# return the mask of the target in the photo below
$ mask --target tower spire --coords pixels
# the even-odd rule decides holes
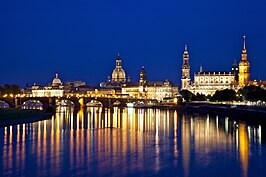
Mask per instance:
[[[243,36],[244,42],[243,49],[246,50],[246,36],[245,35]]]
[[[242,52],[243,54],[247,53],[246,46],[246,36],[244,34],[243,39],[243,48]]]
[[[250,64],[247,59],[246,41],[246,36],[243,36],[243,48],[241,56],[242,58],[239,64],[238,82],[238,84],[240,87],[245,86],[249,84],[250,72],[249,74]]]
[[[190,70],[189,59],[189,55],[187,47],[187,44],[185,44],[183,56],[182,74],[182,76],[181,80],[182,84],[181,89],[188,89],[188,88],[190,84]]]

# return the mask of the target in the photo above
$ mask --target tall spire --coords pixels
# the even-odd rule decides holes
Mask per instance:
[[[120,58],[120,53],[118,51],[118,58]]]
[[[246,50],[246,36],[244,34],[243,38],[244,40],[244,44],[243,49]]]
[[[245,86],[249,84],[250,72],[249,74],[250,64],[247,59],[247,57],[248,53],[247,55],[246,44],[246,36],[243,36],[243,48],[242,52],[241,57],[242,58],[239,64],[238,82],[238,84],[240,87]]]
[[[246,36],[243,36],[243,45],[242,56],[242,60],[247,60],[247,56],[246,43]]]
[[[181,80],[182,84],[181,89],[187,89],[189,87],[190,83],[190,72],[189,57],[188,48],[186,43],[184,47],[183,59],[182,72],[182,76]]]
[[[200,67],[200,72],[203,72],[203,68],[201,64]]]
[[[246,49],[246,36],[244,34],[243,39],[243,48],[242,53],[246,53],[247,52]]]
[[[236,59],[234,59],[234,61],[233,65],[237,65]]]

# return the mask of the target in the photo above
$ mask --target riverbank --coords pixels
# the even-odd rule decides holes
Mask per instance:
[[[257,122],[266,122],[266,107],[264,106],[255,106],[245,105],[225,104],[221,104],[217,103],[213,104],[214,103],[198,102],[188,102],[183,104],[184,108],[186,111],[190,111],[202,113],[207,114],[219,115],[227,117],[233,117],[236,119],[248,121]]]
[[[18,124],[25,123],[35,122],[36,121],[48,119],[52,116],[52,113],[47,113],[43,111],[39,110],[33,110],[17,109],[13,109],[7,108],[9,109],[0,109],[0,127],[1,127]]]

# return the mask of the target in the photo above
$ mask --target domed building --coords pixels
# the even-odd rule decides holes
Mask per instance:
[[[56,74],[55,77],[52,82],[52,87],[58,87],[62,85],[62,83],[58,76],[58,74]]]
[[[118,58],[116,60],[116,66],[112,73],[112,82],[117,83],[127,82],[126,81],[126,76],[125,72],[122,67],[122,59],[121,59],[119,54],[118,53]]]
[[[147,77],[146,72],[144,66],[142,66],[139,76],[139,82],[128,82],[122,85],[122,94],[131,96],[137,98],[157,99],[157,100],[161,101],[165,99],[166,98],[174,98],[178,96],[179,95],[178,88],[178,87],[171,82],[170,83],[167,79],[164,81],[147,81]]]
[[[65,92],[63,84],[61,80],[59,79],[58,74],[56,74],[54,79],[52,80],[52,84],[48,86],[42,87],[40,86],[36,87],[35,84],[32,88],[32,96],[35,97],[63,97]]]

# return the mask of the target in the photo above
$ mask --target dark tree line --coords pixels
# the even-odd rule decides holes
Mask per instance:
[[[262,101],[266,101],[266,90],[263,89],[263,88],[256,86],[246,86],[244,87],[237,92],[238,98],[239,96],[241,100],[242,98],[242,101],[248,100],[246,101],[256,101],[260,100]]]
[[[266,90],[263,89],[263,88],[256,86],[246,86],[241,89],[239,89],[236,93],[234,90],[228,89],[218,91],[217,90],[213,96],[207,95],[209,96],[206,96],[202,94],[196,94],[196,95],[191,92],[187,90],[182,90],[180,93],[185,100],[186,101],[208,101],[206,100],[213,101],[260,101],[266,101]]]
[[[1,86],[0,87],[0,95],[11,94],[17,94],[21,93],[20,87],[18,85],[14,84],[6,84]]]
[[[224,89],[226,90],[216,91],[215,93],[210,99],[210,101],[233,101],[237,99],[236,94],[237,93],[233,90],[229,89]]]
[[[180,91],[180,93],[185,100],[185,101],[189,102],[190,101],[207,101],[209,98],[210,100],[210,98],[209,94],[207,97],[206,95],[197,93],[196,95],[191,92],[187,90],[184,90]]]

